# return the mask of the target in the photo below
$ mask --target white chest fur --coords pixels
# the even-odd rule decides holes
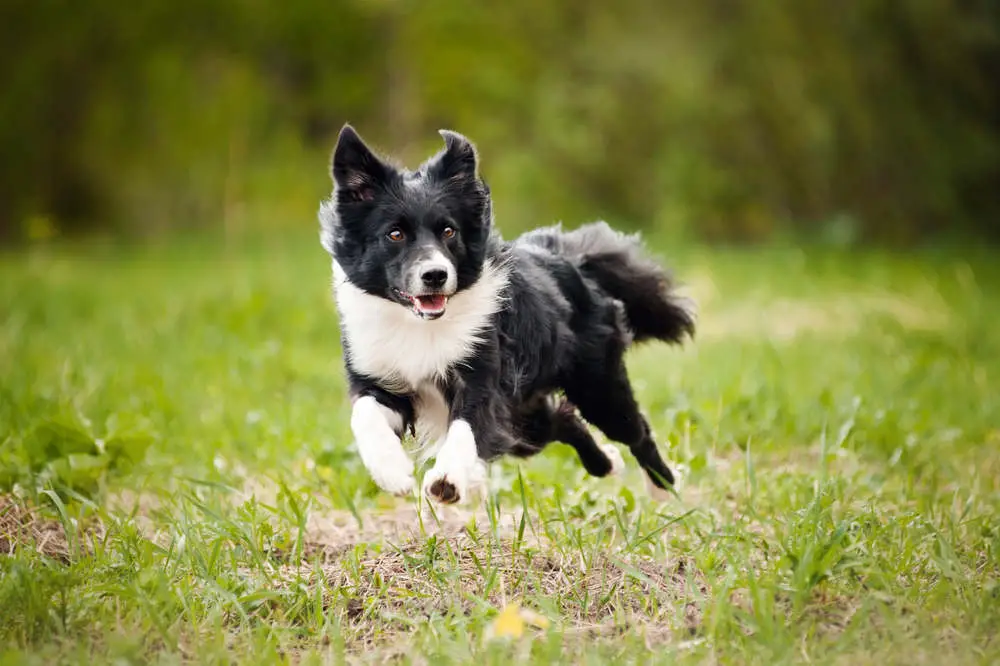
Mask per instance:
[[[507,279],[505,268],[487,263],[480,278],[475,284],[451,297],[445,314],[437,320],[429,321],[418,318],[408,308],[365,292],[352,284],[340,266],[334,261],[334,293],[349,348],[349,362],[353,370],[377,379],[385,389],[411,392],[436,379],[445,377],[450,369],[470,356],[482,334],[490,325],[492,315],[500,308]]]

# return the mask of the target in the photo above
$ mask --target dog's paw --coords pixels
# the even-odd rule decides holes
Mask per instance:
[[[486,465],[480,460],[474,460],[471,465],[436,465],[425,474],[423,481],[423,494],[430,500],[442,504],[454,504],[469,501],[481,495],[485,489],[486,473]]]
[[[649,495],[654,501],[664,503],[674,498],[674,493],[669,490],[659,487],[651,480],[647,474],[644,474],[647,491]]]
[[[415,488],[414,463],[402,447],[397,437],[390,431],[380,433],[369,433],[357,444],[362,454],[362,460],[372,479],[382,490],[400,496],[411,494]]]
[[[462,498],[463,494],[455,484],[449,479],[447,475],[439,476],[435,474],[433,475],[429,472],[425,477],[423,485],[424,490],[424,494],[428,499],[436,501],[442,504],[451,504],[459,502]]]
[[[469,501],[476,495],[481,495],[486,486],[487,468],[485,463],[478,455],[475,438],[469,424],[463,420],[455,420],[450,427],[444,443],[437,454],[434,466],[425,475],[423,481],[423,493],[429,500],[444,504],[452,504]]]
[[[611,465],[610,470],[606,476],[612,476],[621,474],[625,469],[625,462],[620,452],[617,447],[611,444],[598,444],[600,450],[604,453]]]
[[[374,482],[383,490],[398,496],[411,494],[415,486],[414,471],[414,464],[403,450],[395,450],[388,447],[383,451],[383,457],[368,468]]]
[[[405,495],[411,493],[415,487],[414,474],[414,464],[403,448],[396,430],[401,429],[401,418],[398,413],[380,404],[371,396],[364,396],[355,401],[351,419],[351,426],[356,438],[356,445],[364,465],[375,483],[383,490],[398,495]]]

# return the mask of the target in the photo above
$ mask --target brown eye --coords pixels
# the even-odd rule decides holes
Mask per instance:
[[[399,229],[392,229],[387,235],[388,239],[393,242],[402,242],[405,238],[405,234]]]
[[[453,238],[456,234],[456,230],[450,226],[448,226],[443,229],[442,234],[443,239],[449,239]]]

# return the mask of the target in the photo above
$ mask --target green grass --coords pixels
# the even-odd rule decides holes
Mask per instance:
[[[776,248],[749,250],[674,249],[672,262],[702,304],[700,338],[682,350],[648,345],[629,356],[636,389],[681,480],[676,500],[651,502],[633,461],[622,479],[587,478],[568,447],[554,446],[533,460],[494,465],[493,490],[484,508],[430,516],[414,504],[377,493],[351,449],[336,319],[330,301],[328,263],[311,234],[229,248],[198,238],[161,247],[43,247],[0,258],[0,617],[0,663],[340,662],[509,663],[512,659],[574,663],[996,663],[1000,618],[1000,274],[996,254],[944,251],[899,255]],[[550,619],[548,629],[528,628],[521,640],[485,640],[499,609],[515,602]]]

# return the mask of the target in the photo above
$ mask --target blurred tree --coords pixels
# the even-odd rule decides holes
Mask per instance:
[[[1000,205],[1000,12],[994,0],[860,0],[837,4],[803,0],[686,3],[676,0],[510,2],[492,6],[460,0],[304,0],[293,4],[250,0],[153,0],[138,4],[117,0],[8,0],[0,5],[0,235],[21,236],[41,217],[64,231],[110,228],[142,233],[200,225],[305,224],[328,186],[326,162],[335,132],[346,119],[407,160],[438,146],[434,129],[449,125],[478,141],[506,229],[603,215],[640,228],[670,226],[707,239],[765,239],[777,233],[817,233],[833,227],[862,238],[906,243],[949,230],[996,234]]]

